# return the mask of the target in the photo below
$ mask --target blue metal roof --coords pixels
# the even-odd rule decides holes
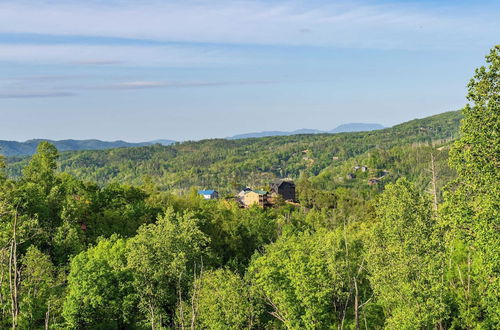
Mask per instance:
[[[215,190],[200,190],[199,189],[198,194],[203,195],[210,195],[216,192]]]

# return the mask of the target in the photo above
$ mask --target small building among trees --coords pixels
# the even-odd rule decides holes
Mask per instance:
[[[253,190],[245,192],[243,198],[242,197],[241,202],[245,207],[249,207],[253,205],[257,205],[263,207],[264,207],[268,206],[269,202],[268,201],[268,193],[267,191],[259,190]]]
[[[271,193],[274,194],[281,196],[285,201],[295,201],[296,199],[295,183],[293,181],[289,180],[278,180],[272,183],[271,182],[270,189]]]
[[[218,192],[215,190],[199,190],[198,193],[199,195],[203,196],[204,199],[207,200],[217,199],[218,197]]]

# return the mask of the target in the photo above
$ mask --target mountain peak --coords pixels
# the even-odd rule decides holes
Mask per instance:
[[[328,131],[324,131],[315,129],[307,129],[305,128],[297,130],[291,131],[268,131],[254,132],[242,134],[235,135],[227,138],[228,139],[236,139],[253,138],[275,136],[286,136],[302,134],[310,134],[331,133],[354,132],[367,131],[371,131],[385,128],[383,125],[375,123],[346,123],[338,126],[332,130]]]
[[[382,125],[377,123],[346,123],[348,124],[343,124],[338,126],[334,129],[329,132],[332,133],[353,132],[368,131],[370,131],[382,129],[386,128]]]

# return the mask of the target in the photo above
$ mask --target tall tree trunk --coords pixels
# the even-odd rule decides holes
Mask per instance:
[[[437,175],[435,165],[435,161],[434,156],[431,151],[431,170],[432,178],[431,182],[432,186],[432,190],[431,193],[433,197],[433,207],[435,214],[436,215],[437,215],[438,207],[438,198],[437,179]]]
[[[47,311],[45,315],[45,330],[48,330],[49,328],[50,309],[50,302],[49,300],[47,307]]]
[[[5,273],[4,262],[6,266],[6,264],[7,250],[0,250],[0,257],[1,255],[0,266],[1,271],[0,276],[0,288],[2,288],[3,286],[5,275]],[[6,316],[5,313],[5,307],[4,309],[5,303],[5,299],[2,290],[0,289],[0,306],[2,306],[1,315],[2,319]]]
[[[355,292],[354,308],[355,322],[355,326],[356,330],[359,330],[359,296],[357,282],[356,277],[353,278],[354,282]]]
[[[19,284],[18,272],[17,257],[17,232],[16,234],[17,226],[17,210],[14,215],[13,226],[12,239],[10,248],[9,263],[9,281],[11,300],[12,327],[12,329],[17,329],[17,324],[19,312],[18,290]]]
[[[152,303],[150,303],[149,306],[150,311],[151,325],[151,329],[154,330],[155,328],[155,319],[154,308]]]

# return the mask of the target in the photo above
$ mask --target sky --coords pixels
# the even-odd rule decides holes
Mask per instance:
[[[22,141],[34,138],[124,140],[134,142],[159,139],[188,140],[223,137],[249,132],[309,128],[329,130],[341,124],[353,122],[378,123],[387,126],[463,107],[466,102],[466,86],[476,67],[484,64],[484,57],[494,45],[500,43],[500,1],[474,1],[306,0],[254,0],[250,1],[200,0],[80,0],[0,0],[0,139]]]

